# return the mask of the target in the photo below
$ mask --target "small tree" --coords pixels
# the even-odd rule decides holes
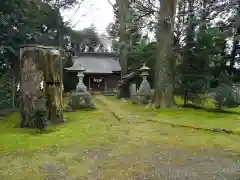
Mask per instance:
[[[187,106],[189,102],[194,103],[192,104],[198,105],[202,104],[205,100],[205,97],[203,96],[202,95],[207,93],[209,89],[211,77],[207,74],[203,75],[205,74],[194,73],[194,71],[192,74],[188,74],[180,73],[178,77],[177,75],[176,81],[177,80],[175,89],[176,93],[181,95],[184,101],[184,106]]]
[[[239,100],[237,97],[237,93],[233,85],[233,83],[231,79],[231,77],[227,72],[223,72],[225,73],[222,73],[219,80],[219,84],[217,88],[215,90],[215,94],[214,103],[219,112],[223,108],[234,108],[238,106],[239,104]]]

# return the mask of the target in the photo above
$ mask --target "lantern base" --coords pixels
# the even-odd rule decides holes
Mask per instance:
[[[70,95],[69,99],[69,103],[68,108],[69,106],[69,111],[79,110],[84,109],[96,109],[96,107],[92,100],[92,97],[89,92],[85,91],[86,92],[71,92]]]
[[[87,87],[82,83],[80,84],[78,84],[76,88],[76,91],[79,92],[86,92],[87,91]]]

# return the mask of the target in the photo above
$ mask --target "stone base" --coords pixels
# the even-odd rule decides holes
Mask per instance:
[[[69,102],[69,111],[77,110],[82,109],[96,109],[96,107],[94,103],[93,102],[92,97],[89,92],[72,92],[70,93]]]
[[[148,93],[138,93],[131,96],[132,105],[133,104],[141,105],[145,105],[150,104],[148,103],[152,100],[152,96]]]
[[[147,105],[151,99],[151,97],[149,96],[138,96],[138,103],[145,105]]]

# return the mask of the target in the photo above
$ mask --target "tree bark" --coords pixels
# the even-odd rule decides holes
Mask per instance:
[[[129,18],[128,20],[129,12],[129,0],[120,0],[118,1],[119,5],[119,12],[120,20],[119,18],[120,27],[119,31],[120,39],[119,38],[120,61],[122,76],[126,75],[128,72],[127,53],[128,55],[128,42],[127,29],[127,25]]]
[[[186,106],[188,102],[188,94],[190,91],[188,75],[189,77],[192,73],[192,66],[191,66],[193,62],[192,60],[194,59],[193,53],[192,51],[194,44],[195,31],[194,30],[196,25],[194,22],[194,4],[195,0],[187,0],[188,6],[187,24],[186,33],[186,45],[184,49],[184,51],[182,71],[184,75],[183,81],[184,89],[184,106]],[[202,25],[200,25],[201,27],[202,29]]]
[[[237,40],[234,39],[233,41],[232,49],[231,53],[230,66],[229,64],[230,74],[231,74],[233,75],[235,67],[234,69],[234,67],[236,63],[237,49],[239,42],[238,38]],[[235,33],[234,38],[237,37],[235,36],[240,35],[240,27],[238,27],[236,31],[236,35]]]
[[[61,65],[61,59],[60,54],[54,54],[50,51],[52,50],[47,50],[47,55],[45,59],[44,76],[45,82],[46,94],[48,98],[48,104],[47,102],[48,110],[48,118],[52,123],[57,124],[64,123],[63,114],[63,106],[62,101],[63,103],[62,96],[62,89],[61,85],[62,83],[62,79],[61,72],[62,74]]]
[[[177,0],[160,0],[160,7],[158,17],[158,22],[157,37],[159,53],[156,62],[155,87],[154,102],[157,107],[165,108],[169,108],[175,106],[173,92],[174,83],[173,80],[173,66],[174,62],[173,55],[173,37],[174,17],[176,6]]]
[[[20,62],[21,82],[21,86],[20,90],[21,94],[20,111],[21,115],[21,127],[29,127],[31,128],[36,126],[34,117],[36,100],[38,99],[39,95],[43,95],[44,93],[45,92],[41,91],[40,84],[44,79],[42,70],[40,69],[43,67],[41,63],[44,55],[42,51],[35,47],[25,47],[20,49]]]
[[[238,8],[236,14],[235,29],[233,44],[232,50],[231,52],[231,56],[229,70],[230,68],[230,74],[234,75],[233,74],[234,70],[236,68],[234,68],[236,61],[237,51],[237,47],[239,43],[239,39],[235,39],[235,37],[240,35],[240,27],[239,23],[240,15],[240,4],[238,4]]]
[[[47,98],[48,115],[50,122],[58,124],[64,122],[63,117],[62,92],[61,81],[62,83],[60,54],[55,54],[52,52],[53,48],[46,47],[42,46],[36,46],[32,45],[21,48],[20,52],[21,74],[21,85],[20,89],[21,95],[20,107],[21,119],[21,127],[36,127],[36,123],[34,118],[36,110],[36,101],[40,95],[48,97]],[[42,81],[45,82],[43,91],[41,89],[40,84]]]
[[[14,75],[12,78],[11,89],[12,87],[12,93],[11,91],[12,95],[11,104],[12,104],[12,108],[15,108],[15,103],[16,99],[15,101],[16,93],[16,84],[15,80],[16,82]]]

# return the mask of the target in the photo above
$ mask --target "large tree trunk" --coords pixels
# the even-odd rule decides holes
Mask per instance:
[[[48,104],[47,102],[48,108],[48,119],[52,121],[51,122],[56,124],[63,123],[64,121],[63,117],[62,90],[61,83],[62,85],[61,66],[61,58],[60,53],[55,54],[50,48],[46,53],[44,72],[45,85],[46,89],[46,94],[48,98]]]
[[[62,80],[61,76],[60,55],[53,53],[53,48],[50,48],[42,46],[32,46],[34,45],[21,48],[20,52],[21,74],[21,86],[20,90],[21,92],[20,111],[22,119],[21,123],[21,127],[36,127],[36,124],[34,116],[36,111],[35,112],[35,108],[36,101],[40,95],[47,97],[48,116],[48,120],[53,123],[60,123],[64,122],[63,117],[62,92],[61,84]],[[45,82],[43,91],[41,89],[40,84],[42,81]]]
[[[174,85],[173,78],[173,66],[174,62],[173,55],[173,46],[172,48],[173,40],[173,32],[172,32],[174,25],[174,21],[173,19],[175,12],[177,0],[160,0],[160,8],[158,16],[158,24],[157,37],[159,53],[157,57],[156,66],[155,83],[155,87],[154,102],[157,107],[165,108],[169,108],[175,106],[173,92],[173,83]]]
[[[236,37],[240,36],[240,25],[239,20],[240,22],[239,18],[240,20],[240,3],[238,6],[237,15],[236,13],[235,29],[233,44],[232,50],[231,52],[231,56],[229,70],[230,68],[230,73],[233,74],[235,68],[234,67],[236,63],[237,49],[239,42],[239,38]]]
[[[191,74],[194,74],[194,72],[192,72],[192,65],[194,57],[192,50],[194,45],[194,41],[195,33],[194,28],[195,30],[196,23],[194,23],[194,1],[196,0],[187,0],[188,5],[188,9],[186,33],[186,44],[184,48],[184,52],[182,70],[183,76],[184,74],[182,81],[183,81],[184,91],[184,105],[185,107],[188,103],[190,89],[189,84],[189,79],[188,79]],[[201,25],[200,25],[201,27],[203,26]]]
[[[40,95],[44,95],[44,91],[41,91],[40,84],[44,79],[43,73],[41,69],[42,69],[43,65],[42,60],[44,56],[44,51],[40,50],[39,48],[33,47],[25,47],[20,49],[20,61],[21,89],[20,88],[21,96],[20,106],[21,120],[21,127],[35,127],[35,121],[34,117],[35,113],[35,108],[36,101]]]
[[[120,62],[122,74],[122,76],[126,75],[128,72],[127,58],[128,50],[128,42],[127,27],[129,12],[129,0],[120,0],[118,1],[119,5],[119,11],[120,21],[119,19],[120,27],[119,31],[120,37],[119,42],[120,58]]]

